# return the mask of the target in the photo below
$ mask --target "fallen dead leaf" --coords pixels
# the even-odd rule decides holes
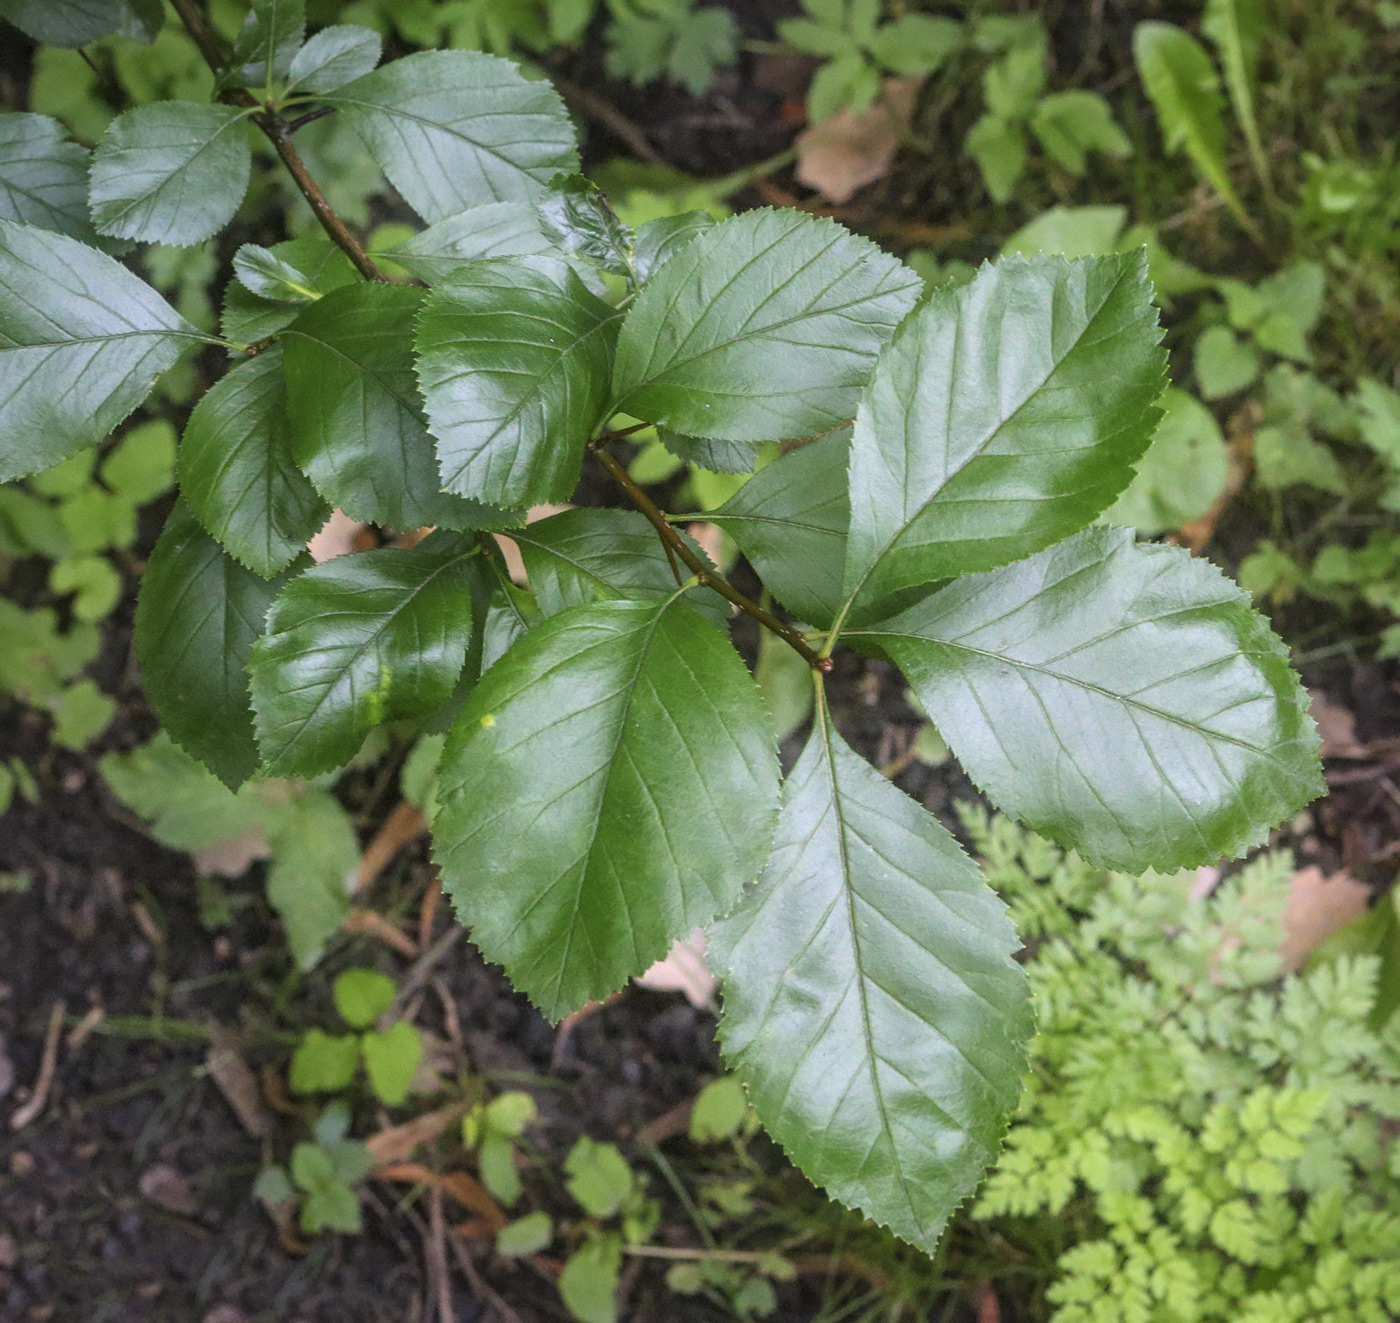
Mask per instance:
[[[254,863],[270,857],[271,851],[263,828],[259,826],[250,829],[236,837],[194,850],[191,856],[197,870],[204,875],[236,878],[240,876]]]
[[[206,1055],[206,1066],[213,1081],[246,1132],[257,1139],[271,1136],[275,1121],[264,1102],[256,1075],[233,1045],[217,1038]]]
[[[1309,953],[1342,928],[1366,912],[1372,891],[1342,870],[1325,877],[1317,865],[1309,865],[1295,873],[1290,881],[1289,899],[1283,917],[1285,937],[1280,946],[1280,954],[1286,968],[1296,970],[1301,967]]]
[[[467,1109],[466,1103],[455,1103],[423,1115],[400,1125],[389,1127],[370,1137],[365,1143],[376,1168],[405,1161],[418,1146],[438,1138],[461,1119]]]
[[[1322,757],[1361,758],[1366,756],[1366,749],[1356,738],[1354,713],[1328,698],[1321,690],[1309,689],[1310,713],[1317,726],[1322,742]]]
[[[385,917],[371,910],[357,909],[351,911],[342,922],[341,931],[371,936],[383,942],[407,958],[412,959],[419,954],[417,945],[400,929]]]
[[[321,563],[337,556],[355,551],[360,537],[367,529],[367,525],[350,517],[343,510],[335,509],[324,525],[308,542],[307,547],[314,562]]]
[[[187,1179],[171,1164],[160,1163],[147,1168],[139,1177],[138,1188],[143,1198],[169,1211],[186,1216],[191,1216],[197,1211],[198,1205]]]
[[[509,1220],[484,1185],[468,1173],[459,1171],[436,1173],[422,1164],[407,1162],[389,1165],[375,1173],[382,1179],[393,1182],[436,1186],[465,1209],[489,1225],[493,1232],[506,1225]]]
[[[860,189],[888,175],[899,146],[899,130],[907,123],[923,77],[887,78],[880,101],[860,113],[845,110],[800,134],[796,140],[797,179],[836,204],[845,203]]]
[[[697,929],[686,938],[675,943],[667,957],[655,964],[635,980],[638,985],[651,991],[680,991],[696,1009],[712,1009],[718,980],[707,964],[704,930]]]
[[[421,810],[406,801],[400,801],[372,838],[362,856],[356,884],[356,892],[362,892],[370,886],[399,852],[426,831],[426,822]]]

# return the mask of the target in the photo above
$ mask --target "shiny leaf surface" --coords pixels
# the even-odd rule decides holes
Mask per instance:
[[[382,49],[382,38],[375,31],[355,25],[333,25],[319,30],[296,53],[290,64],[288,90],[306,93],[327,93],[373,71],[379,61]]]
[[[89,216],[87,202],[89,151],[69,139],[66,129],[56,120],[38,114],[0,114],[0,219],[46,229],[84,240],[95,237]]]

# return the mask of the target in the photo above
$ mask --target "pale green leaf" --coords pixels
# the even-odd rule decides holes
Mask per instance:
[[[252,0],[252,7],[245,17],[234,44],[233,61],[239,79],[252,88],[266,88],[275,79],[285,79],[305,36],[305,0]]]
[[[390,1107],[400,1106],[405,1100],[422,1057],[422,1040],[417,1030],[406,1021],[399,1020],[382,1032],[372,1031],[362,1035],[361,1046],[366,1070],[372,1090],[379,1101]]]
[[[1127,213],[1125,208],[1117,205],[1070,207],[1057,205],[1044,212],[1012,235],[1001,248],[1001,256],[1020,255],[1028,258],[1040,254],[1075,258],[1107,255],[1116,251]]]
[[[1217,48],[1225,74],[1225,81],[1235,112],[1245,136],[1256,172],[1261,182],[1268,185],[1270,177],[1268,161],[1261,138],[1255,107],[1254,88],[1259,50],[1269,19],[1264,0],[1206,0],[1200,28]]]
[[[1242,390],[1256,379],[1260,366],[1260,356],[1252,344],[1236,336],[1227,326],[1212,326],[1202,333],[1194,346],[1194,368],[1201,395],[1207,399],[1219,399]]]
[[[194,245],[211,237],[231,220],[247,189],[252,155],[243,112],[217,103],[162,101],[128,110],[111,124],[97,148],[92,165],[90,192],[92,218],[98,230],[108,236],[176,246]]]
[[[553,1224],[548,1214],[542,1211],[536,1211],[514,1221],[499,1231],[496,1238],[496,1253],[507,1258],[529,1257],[547,1248],[553,1239]]]
[[[851,449],[851,528],[843,591],[867,615],[899,591],[1021,558],[1081,528],[1104,510],[1127,485],[1160,416],[1151,404],[1164,385],[1165,354],[1139,253],[1071,261],[1059,258],[1003,259],[954,292],[937,292],[908,322],[882,358],[860,408]]]
[[[547,80],[527,81],[513,62],[474,51],[426,51],[401,58],[327,94],[323,99],[343,113],[405,200],[430,224],[490,201],[530,201],[542,195],[555,174],[578,169],[574,130],[561,100]]]
[[[759,441],[814,435],[850,419],[876,356],[915,301],[921,284],[910,269],[834,223],[796,213],[760,209],[715,225],[675,252],[644,287],[627,315],[618,343],[614,380],[618,409],[693,436]]]
[[[353,1080],[359,1060],[359,1042],[355,1035],[329,1035],[317,1028],[311,1028],[306,1033],[294,1054],[289,1069],[289,1086],[294,1093],[336,1093],[348,1087]]]
[[[1228,451],[1218,423],[1208,409],[1187,392],[1169,387],[1158,402],[1164,414],[1147,452],[1138,463],[1136,477],[1104,518],[1105,522],[1130,525],[1149,535],[1175,529],[1206,514],[1224,490],[1229,470]]]
[[[621,1271],[622,1249],[620,1238],[613,1235],[597,1235],[588,1241],[567,1259],[558,1281],[560,1294],[572,1317],[580,1323],[617,1323],[619,1316],[616,1295]]]
[[[776,804],[776,759],[760,698],[745,667],[723,635],[682,601],[605,601],[561,612],[531,629],[482,678],[448,739],[441,766],[435,848],[445,885],[485,958],[505,966],[515,986],[555,1018],[614,990],[664,955],[673,941],[731,907],[766,855]]]
[[[101,480],[115,494],[135,506],[147,504],[169,491],[175,482],[176,437],[173,425],[166,418],[155,418],[130,428],[104,458],[101,468]]]
[[[333,998],[338,1012],[343,1020],[353,1028],[362,1029],[367,1027],[392,1006],[396,990],[393,980],[373,969],[353,968],[344,971],[336,977],[333,987]]]
[[[382,39],[377,32],[355,25],[334,25],[320,30],[297,51],[288,70],[288,92],[327,93],[371,72],[378,64],[382,49]]]
[[[354,827],[347,813],[328,791],[310,788],[282,802],[269,803],[263,817],[272,854],[266,886],[268,900],[280,917],[292,955],[303,971],[317,964],[328,941],[337,934],[350,908],[350,890],[358,878],[360,851]]]
[[[1324,791],[1307,698],[1281,644],[1241,591],[1214,567],[1177,547],[1135,544],[1129,530],[1099,527],[1006,568],[966,577],[892,619],[858,632],[896,662],[968,773],[1001,809],[1095,863],[1129,872],[1210,864],[1259,844],[1274,825]]]
[[[710,929],[710,950],[723,979],[724,1014],[719,1030],[724,1056],[743,1078],[758,1117],[812,1181],[930,1253],[953,1211],[975,1188],[996,1153],[1018,1095],[1032,1021],[1026,978],[1012,957],[1019,943],[1004,907],[944,827],[844,744],[823,707],[807,747],[786,783],[777,839],[767,868],[734,914]]]
[[[114,260],[65,236],[0,220],[0,482],[51,467],[81,448],[98,443],[146,398],[158,377],[175,364],[186,350],[206,339],[152,289]]]
[[[51,230],[81,239],[95,238],[87,202],[89,151],[69,139],[66,129],[57,121],[41,114],[0,114],[0,219]]]

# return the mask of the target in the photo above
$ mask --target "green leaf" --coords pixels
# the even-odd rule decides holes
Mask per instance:
[[[693,210],[674,216],[667,216],[644,222],[636,231],[632,253],[632,265],[638,284],[646,283],[667,259],[716,223],[706,211]]]
[[[338,974],[333,986],[333,996],[338,1012],[346,1023],[357,1029],[366,1028],[393,1005],[396,990],[393,980],[373,969],[353,968]]]
[[[1026,976],[1012,958],[1019,942],[1003,905],[942,825],[851,750],[833,729],[823,701],[810,741],[785,785],[778,835],[767,868],[733,915],[710,929],[710,949],[722,976],[724,1013],[719,1030],[724,1056],[745,1080],[750,1103],[768,1129],[814,1183],[930,1253],[954,1208],[973,1191],[998,1148],[1017,1098],[1032,1021]]]
[[[273,79],[286,79],[294,57],[305,39],[305,0],[253,0],[252,9],[246,16],[234,44],[233,61],[239,79],[251,88],[269,87]]]
[[[1248,597],[1211,565],[1174,546],[1136,545],[1127,529],[1095,528],[1030,559],[952,584],[901,615],[855,635],[877,643],[897,665],[973,780],[1006,812],[1096,864],[1132,873],[1213,863],[1259,844],[1276,823],[1324,791],[1306,694],[1289,666],[1287,650],[1249,606]]]
[[[90,201],[94,224],[103,235],[176,246],[195,245],[213,236],[231,220],[247,190],[252,156],[243,112],[217,103],[163,101],[126,111],[113,122],[97,147],[91,172]]]
[[[116,32],[128,19],[127,7],[118,0],[0,0],[0,18],[6,19],[44,45],[71,48],[79,47]]]
[[[482,259],[544,255],[552,250],[545,236],[538,211],[528,202],[499,202],[476,207],[438,222],[404,242],[385,251],[385,255],[416,277],[432,286],[446,280],[464,264]]]
[[[1185,150],[1199,174],[1214,188],[1246,228],[1254,228],[1230,180],[1224,157],[1225,130],[1218,76],[1204,48],[1185,31],[1167,22],[1141,21],[1134,31],[1133,50],[1139,75],[1155,109],[1167,151]]]
[[[0,383],[0,482],[51,467],[78,450],[101,441],[148,395],[157,378],[176,363],[189,346],[207,339],[170,307],[155,291],[111,258],[62,235],[0,220]]]
[[[511,533],[521,553],[531,589],[544,616],[552,616],[573,606],[615,599],[654,599],[671,597],[677,590],[677,581],[657,534],[645,517],[636,512],[612,509],[574,509],[543,519]],[[718,625],[725,627],[731,617],[728,604],[713,591],[696,587],[685,594],[684,601]],[[692,550],[703,557],[703,551],[687,537]]]
[[[1024,172],[1028,153],[1026,135],[1020,123],[987,112],[970,127],[964,141],[964,149],[977,163],[988,193],[995,202],[1006,203],[1011,197],[1016,183]]]
[[[689,1125],[689,1138],[696,1142],[712,1142],[731,1138],[738,1132],[748,1111],[747,1096],[739,1077],[727,1075],[712,1081],[697,1096],[691,1114]]]
[[[670,454],[708,472],[727,474],[751,473],[759,461],[762,443],[688,437],[663,427],[657,430],[659,442]]]
[[[436,222],[488,201],[530,201],[542,195],[554,175],[578,170],[574,131],[562,101],[547,80],[527,81],[513,62],[476,51],[427,51],[403,57],[322,97],[342,111],[405,200],[428,222]]]
[[[181,503],[172,512],[142,576],[136,614],[134,642],[145,691],[163,726],[184,749],[209,766],[222,781],[235,788],[253,774],[258,762],[245,666],[268,607],[286,579],[266,581],[228,558]]]
[[[522,1091],[511,1091],[499,1095],[490,1101],[485,1110],[485,1123],[488,1129],[497,1134],[513,1138],[522,1136],[527,1127],[535,1122],[538,1116],[538,1109],[532,1096]]]
[[[163,729],[148,743],[124,754],[111,753],[102,757],[99,765],[103,778],[120,802],[151,823],[151,836],[173,850],[192,851],[245,835],[261,826],[262,806],[255,789],[249,785],[236,793],[226,787],[200,763],[172,742]]]
[[[447,888],[485,958],[504,965],[514,985],[554,1018],[611,992],[665,954],[673,940],[731,907],[766,855],[776,803],[776,762],[760,695],[728,640],[684,603],[674,600],[601,602],[564,611],[534,627],[483,677],[449,737],[441,766],[435,850]]]
[[[405,1101],[422,1056],[422,1042],[418,1031],[407,1021],[399,1020],[383,1032],[367,1032],[362,1036],[361,1045],[368,1078],[376,1098],[386,1106],[397,1107]]]
[[[203,396],[190,416],[178,455],[182,496],[192,513],[234,558],[265,579],[279,573],[302,553],[306,544],[323,523],[330,508],[293,461],[290,451],[281,347],[273,346],[254,358],[238,364]]]
[[[761,208],[717,224],[677,251],[644,287],[627,316],[618,343],[614,380],[618,409],[691,435],[756,442],[818,434],[849,419],[878,352],[915,301],[921,285],[912,270],[830,221]]]
[[[75,752],[81,752],[106,729],[117,713],[117,704],[90,680],[79,680],[51,699],[48,704],[54,719],[51,737],[54,743]]]
[[[963,25],[954,19],[917,13],[906,13],[876,29],[869,43],[870,52],[886,69],[897,75],[925,75],[934,72],[965,46],[966,39]]]
[[[1203,33],[1216,45],[1225,73],[1225,81],[1235,112],[1245,136],[1257,176],[1267,187],[1270,177],[1267,157],[1262,143],[1255,110],[1253,89],[1260,45],[1269,19],[1262,0],[1207,0],[1200,24]]]
[[[828,629],[842,605],[842,578],[850,516],[847,473],[852,430],[845,428],[785,455],[756,475],[708,518],[733,537],[768,589],[789,610],[811,625]]]
[[[290,286],[292,282],[317,296],[347,285],[360,284],[360,278],[343,252],[328,240],[313,235],[263,248],[276,267],[262,264],[256,277],[248,260],[238,262],[249,246],[240,249],[233,260],[238,281],[227,284],[221,322],[224,336],[235,342],[251,343],[267,339],[291,324],[310,300]],[[263,288],[278,294],[276,299],[253,294],[243,282],[245,276],[254,281],[263,280]],[[274,270],[282,274],[275,284],[268,279]]]
[[[633,274],[632,263],[633,232],[618,219],[602,191],[580,174],[555,179],[550,190],[537,204],[541,226],[546,237],[555,248],[571,257],[588,263],[601,270],[630,280]]]
[[[445,533],[414,549],[387,549],[339,556],[311,568],[289,582],[269,608],[266,633],[254,645],[249,665],[259,751],[270,774],[308,776],[340,768],[353,757],[371,730],[389,720],[422,718],[450,698],[464,664],[472,623],[471,593],[465,565],[476,549]]]
[[[338,1092],[348,1087],[353,1080],[359,1060],[359,1039],[354,1035],[328,1035],[316,1027],[307,1031],[293,1056],[289,1074],[289,1086],[294,1093]]]
[[[314,1192],[336,1183],[334,1170],[329,1156],[319,1144],[302,1142],[294,1147],[291,1160],[291,1173],[296,1185],[306,1192]]]
[[[493,1197],[505,1208],[512,1207],[521,1197],[523,1189],[515,1163],[515,1152],[513,1144],[504,1136],[488,1134],[480,1143],[477,1159],[480,1178]]]
[[[615,1216],[632,1194],[635,1186],[635,1178],[630,1166],[616,1146],[610,1143],[600,1143],[585,1135],[579,1138],[564,1161],[563,1168],[569,1193],[589,1216],[603,1219]]]
[[[1228,452],[1219,425],[1210,411],[1189,393],[1170,387],[1159,400],[1163,418],[1130,486],[1103,518],[1107,523],[1127,524],[1150,536],[1176,528],[1207,513],[1225,488],[1229,467]]]
[[[301,304],[314,302],[320,293],[310,287],[304,275],[291,263],[267,248],[253,244],[244,244],[235,253],[233,263],[234,275],[245,289],[261,298],[278,302]]]
[[[496,1253],[505,1258],[529,1257],[547,1248],[554,1238],[553,1222],[548,1214],[542,1211],[536,1211],[514,1221],[500,1230],[496,1238]]]
[[[450,528],[501,527],[511,521],[506,514],[442,492],[413,371],[413,333],[424,291],[402,286],[360,283],[331,291],[301,313],[284,334],[284,364],[293,455],[322,496],[357,519],[405,530],[431,525]]]
[[[558,1286],[562,1300],[577,1323],[617,1323],[619,1315],[616,1297],[621,1268],[622,1246],[620,1238],[614,1235],[596,1235],[572,1254],[566,1262],[558,1280]]]
[[[60,508],[60,515],[74,552],[89,553],[112,548],[127,548],[134,542],[136,533],[136,511],[132,503],[120,495],[107,492],[95,484],[80,491],[63,502]]]
[[[1109,255],[1119,249],[1119,238],[1127,216],[1126,208],[1117,205],[1072,207],[1057,206],[1042,213],[1011,236],[1001,248],[1001,256],[1018,255],[1028,257],[1043,254],[1074,258]]]
[[[520,258],[463,265],[426,299],[418,325],[418,371],[445,489],[465,497],[511,507],[568,500],[578,483],[585,445],[609,412],[609,372],[621,314],[588,291],[574,271],[556,258]]]
[[[1258,426],[1254,431],[1253,454],[1258,485],[1266,491],[1279,491],[1297,484],[1306,484],[1338,496],[1346,494],[1348,484],[1340,465],[1329,447],[1310,436],[1305,429],[1291,420],[1286,424]]]
[[[1114,119],[1108,103],[1096,93],[1075,89],[1052,94],[1038,101],[1029,125],[1048,155],[1072,174],[1079,176],[1085,172],[1087,152],[1097,151],[1112,158],[1122,158],[1131,154],[1131,142]]]
[[[129,429],[102,462],[101,479],[114,493],[134,506],[144,505],[165,494],[175,484],[176,440],[174,428],[166,418],[156,418]]]
[[[1047,546],[1093,520],[1126,487],[1160,417],[1151,404],[1164,385],[1165,356],[1140,253],[1089,259],[1001,259],[958,290],[935,293],[905,326],[881,359],[857,418],[851,454],[851,532],[843,586],[849,601],[859,596],[866,615],[897,591],[1015,560]]]
[[[319,961],[326,944],[338,931],[350,908],[350,892],[358,876],[361,850],[349,815],[327,790],[309,789],[282,802],[267,805],[265,824],[272,857],[266,884],[268,900],[281,918],[291,953],[302,970],[310,969]]]
[[[768,706],[776,739],[780,744],[805,723],[812,713],[813,697],[810,668],[806,660],[785,642],[767,630],[760,631],[757,661],[754,668],[754,679]]]
[[[353,1190],[341,1183],[335,1182],[321,1187],[310,1193],[303,1203],[299,1220],[302,1231],[313,1236],[324,1230],[333,1230],[349,1235],[358,1235],[362,1230],[362,1218],[357,1198]]]
[[[87,203],[89,151],[69,139],[66,129],[58,121],[38,114],[0,114],[0,219],[59,232],[82,240],[95,238]]]
[[[295,91],[303,94],[328,93],[373,71],[378,64],[382,51],[382,39],[377,32],[355,25],[335,25],[321,29],[295,53],[288,71],[288,93]]]
[[[106,558],[98,556],[85,556],[54,562],[49,577],[49,588],[57,595],[74,594],[72,609],[74,618],[83,622],[92,623],[101,620],[110,613],[120,600],[123,586],[121,577]]]
[[[1194,346],[1194,367],[1200,394],[1207,399],[1218,399],[1237,393],[1256,379],[1260,366],[1260,356],[1252,345],[1236,336],[1227,326],[1212,326],[1202,333]]]

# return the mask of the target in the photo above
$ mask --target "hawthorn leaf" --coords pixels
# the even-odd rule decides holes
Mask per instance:
[[[252,156],[243,111],[220,104],[169,100],[137,107],[115,119],[96,148],[91,174],[90,201],[93,221],[100,233],[117,238],[189,247],[210,238],[231,221],[247,190]]]
[[[666,260],[715,223],[714,219],[704,210],[692,210],[677,216],[661,217],[644,223],[637,228],[633,245],[632,264],[637,282],[641,284],[649,280]]]
[[[337,769],[352,759],[372,729],[390,720],[423,718],[449,699],[465,662],[472,626],[472,595],[465,565],[477,548],[452,535],[443,533],[412,549],[383,549],[336,557],[308,569],[289,582],[268,610],[266,632],[253,647],[249,669],[259,751],[270,775],[306,777]]]
[[[423,51],[397,60],[324,95],[323,101],[340,109],[403,198],[430,224],[488,201],[531,201],[543,195],[554,175],[578,170],[574,130],[560,97],[547,80],[527,81],[512,61],[475,51]]]
[[[1003,568],[967,576],[893,618],[849,634],[851,641],[871,640],[903,670],[914,692],[973,780],[1008,814],[1095,864],[1131,873],[1211,864],[1263,842],[1272,826],[1324,792],[1307,695],[1290,667],[1286,648],[1250,606],[1248,595],[1212,566],[1177,547],[1135,543],[1131,530],[1096,526],[1047,551]]]
[[[877,354],[913,305],[921,287],[918,277],[900,262],[832,222],[795,212],[758,209],[716,224],[679,249],[646,284],[629,311],[618,342],[614,379],[617,409],[690,435],[741,441],[777,440],[819,434],[850,419]]]
[[[245,244],[234,256],[235,280],[226,286],[221,322],[222,334],[231,341],[249,344],[270,338],[294,322],[305,304],[336,288],[360,283],[360,278],[346,255],[327,239],[313,234],[264,248]],[[265,292],[255,293],[254,285]]]
[[[69,139],[66,129],[57,121],[41,114],[0,114],[0,219],[46,229],[88,241],[96,237],[87,210],[89,151]]]
[[[499,202],[476,207],[433,224],[404,242],[384,251],[384,255],[427,284],[435,285],[447,279],[464,264],[482,259],[544,255],[552,249],[542,229],[538,211],[532,204],[520,202]]]
[[[621,222],[600,189],[583,176],[578,174],[555,178],[549,191],[536,205],[544,234],[553,246],[571,258],[585,262],[603,271],[631,281],[633,277],[632,261],[633,231]]]
[[[50,468],[76,451],[99,442],[147,397],[156,380],[193,345],[209,341],[151,288],[115,260],[64,235],[0,220],[0,429],[0,482]]]
[[[174,507],[141,578],[133,638],[144,689],[164,728],[180,746],[211,769],[232,790],[255,772],[258,760],[245,666],[255,639],[262,631],[265,612],[286,579],[265,580],[229,558],[181,502]]]
[[[829,628],[839,611],[850,509],[846,477],[852,430],[844,428],[785,455],[755,475],[721,507],[705,516],[733,538],[766,586],[786,608],[814,627]]]
[[[181,495],[193,515],[234,558],[266,579],[276,574],[296,560],[331,510],[293,461],[289,445],[281,346],[274,345],[253,359],[239,363],[201,398],[189,418],[178,454]]]
[[[305,37],[305,0],[253,0],[252,9],[246,16],[234,44],[233,62],[240,80],[250,87],[261,88],[269,86],[273,80],[287,78],[294,57],[301,47]]]
[[[508,514],[443,492],[415,381],[412,355],[414,324],[425,294],[414,287],[360,283],[333,290],[302,311],[284,333],[284,363],[293,454],[321,495],[356,519],[404,530],[430,525],[459,529],[506,526],[512,519]]]
[[[259,298],[277,302],[302,304],[315,301],[321,293],[312,287],[306,276],[292,263],[269,248],[253,244],[244,244],[236,252],[232,263],[235,276],[242,287]]]
[[[640,512],[615,509],[578,508],[562,512],[513,531],[510,536],[519,548],[532,591],[543,615],[551,616],[575,606],[603,600],[665,598],[677,592],[677,580],[655,530]],[[730,622],[730,605],[714,591],[698,587],[685,593],[685,602],[722,628]],[[696,555],[705,556],[694,540],[682,533]],[[688,579],[690,570],[679,571]]]
[[[440,766],[435,848],[443,880],[483,956],[504,966],[514,985],[554,1019],[611,992],[664,956],[675,939],[731,909],[766,857],[778,799],[776,752],[761,698],[745,666],[724,635],[675,595],[660,601],[600,601],[565,611],[533,627],[482,678],[450,735]]]
[[[749,1100],[767,1129],[815,1184],[930,1253],[952,1212],[972,1193],[998,1150],[1019,1093],[1033,1021],[1026,975],[1012,958],[1020,943],[1004,906],[944,826],[857,755],[836,733],[820,700],[812,736],[786,783],[777,834],[768,866],[734,913],[709,929],[707,949],[722,975],[724,1013],[718,1030],[724,1055],[745,1081]]]
[[[42,44],[67,48],[76,48],[116,32],[130,18],[123,0],[0,0],[0,17],[7,20]]]
[[[758,462],[762,442],[726,441],[710,438],[688,437],[662,426],[656,430],[658,439],[667,451],[678,458],[713,473],[752,473]]]
[[[1147,448],[1160,413],[1151,404],[1164,386],[1165,356],[1141,253],[1094,258],[1008,258],[983,268],[969,285],[932,295],[882,356],[856,419],[850,466],[851,524],[843,588],[848,600],[860,596],[866,618],[898,591],[1019,559],[1080,529],[1108,507],[1133,478],[1133,465]]]
[[[426,299],[418,325],[417,368],[445,488],[462,496],[513,507],[568,500],[577,485],[586,443],[608,414],[611,359],[621,313],[592,294],[568,265],[557,259],[529,258],[474,263],[460,267]]]
[[[313,93],[328,93],[374,70],[382,55],[382,38],[374,30],[355,25],[334,25],[322,29],[310,38],[295,54],[288,71],[288,92]]]

